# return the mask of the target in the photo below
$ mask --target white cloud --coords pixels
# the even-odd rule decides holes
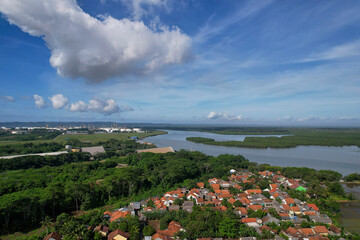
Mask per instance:
[[[128,8],[132,13],[134,19],[138,20],[145,16],[154,11],[154,8],[163,8],[168,11],[170,10],[170,1],[168,0],[116,0],[123,2]]]
[[[350,120],[348,121],[353,120],[359,120],[360,118],[349,116],[342,116],[337,119],[339,120]]]
[[[311,115],[310,116],[302,117],[304,118],[300,118],[296,121],[300,122],[313,121],[323,121],[328,119],[324,117],[318,117]]]
[[[1,96],[0,94],[0,100],[2,100],[6,102],[15,102],[15,98],[11,96]]]
[[[210,112],[207,117],[209,119],[215,120],[219,119],[226,120],[242,120],[243,118],[243,116],[241,115],[230,114],[225,112]]]
[[[76,112],[84,112],[88,111],[88,106],[85,102],[81,101],[77,101],[79,102],[73,103],[71,104],[69,110],[69,111]]]
[[[43,97],[36,94],[34,95],[33,96],[34,102],[36,107],[38,108],[42,108],[46,107],[46,103]]]
[[[68,98],[65,97],[61,94],[57,94],[50,97],[49,98],[49,99],[52,103],[52,107],[56,109],[61,109],[65,107],[68,103]]]
[[[303,60],[303,62],[307,62],[325,60],[330,60],[349,57],[356,56],[360,55],[360,40],[356,40],[356,41],[335,46],[328,50],[320,53],[314,54],[309,58]]]
[[[290,121],[294,118],[291,116],[286,116],[282,118],[284,119],[282,120],[289,121]]]
[[[100,113],[104,115],[110,115],[114,113],[121,112],[133,111],[132,107],[126,105],[119,107],[115,101],[115,100],[111,99],[103,100],[94,98],[90,100],[88,104],[82,101],[79,101],[70,105],[69,111],[76,112],[91,112]]]
[[[261,0],[256,1],[251,1],[247,4],[241,9],[236,9],[234,14],[230,15],[223,19],[215,21],[211,21],[215,15],[211,16],[208,21],[206,25],[201,28],[194,38],[195,42],[201,43],[221,33],[226,29],[232,25],[240,21],[257,13],[264,8],[270,4],[272,0]]]
[[[125,18],[120,20],[107,16],[102,20],[93,17],[83,11],[74,0],[25,0],[1,0],[0,10],[6,17],[9,22],[18,26],[24,31],[33,36],[42,37],[51,51],[50,63],[61,76],[72,78],[84,78],[91,82],[99,82],[114,77],[121,77],[127,74],[143,74],[170,64],[180,64],[192,59],[191,38],[176,27],[157,26],[156,29],[150,29],[141,21],[132,21]]]

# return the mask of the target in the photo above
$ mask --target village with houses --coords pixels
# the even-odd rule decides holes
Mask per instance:
[[[341,229],[333,224],[332,220],[326,215],[321,212],[316,204],[304,202],[289,196],[286,189],[302,192],[306,191],[302,179],[288,179],[279,172],[262,171],[257,173],[261,178],[269,180],[270,184],[265,190],[260,189],[253,177],[253,173],[246,170],[237,171],[232,169],[227,181],[216,178],[209,179],[208,182],[198,182],[196,189],[180,188],[167,192],[161,196],[154,197],[138,202],[132,202],[126,207],[112,211],[104,211],[103,216],[109,224],[132,216],[154,227],[155,233],[150,236],[144,236],[144,240],[170,240],[179,239],[179,233],[187,231],[179,222],[170,221],[166,229],[160,230],[159,224],[153,221],[148,221],[147,216],[152,213],[159,212],[185,211],[191,213],[195,206],[201,209],[209,207],[218,212],[232,211],[237,215],[239,223],[253,228],[259,237],[265,232],[271,233],[271,239],[312,240],[329,240],[333,236],[339,237],[342,233]],[[130,233],[117,229],[111,232],[106,224],[97,226],[88,226],[92,230],[101,234],[105,240],[126,240],[130,238]],[[44,240],[57,240],[62,238],[56,233],[52,233]],[[256,240],[257,236],[240,237],[240,240]],[[222,240],[214,236],[210,238],[198,238],[198,240]],[[241,185],[245,184],[252,187],[245,190]],[[288,227],[280,229],[279,225]]]

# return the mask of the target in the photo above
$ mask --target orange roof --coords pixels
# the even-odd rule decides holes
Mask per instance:
[[[220,189],[220,185],[218,184],[211,184],[213,185],[209,185],[215,190],[216,189]]]
[[[131,211],[117,211],[113,213],[109,221],[112,222],[120,218],[124,218],[132,213],[129,212]]]
[[[242,189],[242,188],[239,184],[235,184],[234,187],[234,188],[238,189]]]
[[[296,212],[300,212],[300,208],[296,206],[292,206],[291,209],[292,211]]]
[[[293,198],[285,198],[286,205],[287,204],[291,205],[289,204],[295,204],[295,202]]]
[[[227,190],[221,190],[221,193],[224,194],[229,194],[231,193]]]
[[[311,236],[310,235],[309,240],[329,240],[329,238],[328,237],[316,236]]]
[[[233,198],[229,198],[231,199],[228,199],[228,202],[232,204],[232,205],[237,201]]]
[[[149,211],[153,210],[153,208],[149,206],[150,207],[147,207],[143,210],[145,211]]]
[[[256,219],[257,218],[245,218],[241,219],[242,224],[243,223],[246,223],[257,222]]]
[[[201,188],[205,188],[203,187],[205,186],[203,182],[199,182],[198,184],[197,182],[197,186]]]
[[[316,233],[321,233],[319,234],[324,233],[329,233],[328,229],[324,226],[316,226],[315,225],[314,230]]]
[[[106,211],[102,214],[105,215],[109,215],[111,217],[112,216],[112,212],[108,211]]]
[[[274,193],[273,196],[275,198],[281,195],[278,193]]]
[[[249,194],[253,194],[251,193],[257,194],[262,193],[262,190],[260,189],[251,189],[244,191]]]
[[[247,214],[248,213],[246,209],[247,208],[241,207],[236,208],[238,209],[239,212],[240,210],[241,214]]]
[[[258,210],[262,209],[262,206],[260,205],[250,205],[247,207],[255,211]]]
[[[227,207],[225,206],[221,206],[220,209],[222,211],[226,211],[227,209]]]
[[[316,212],[311,211],[302,212],[305,214],[303,215],[313,216],[317,215]]]
[[[314,231],[310,228],[301,228],[300,230],[303,234],[307,236],[312,235],[314,235]]]
[[[220,197],[218,198],[229,198],[233,197],[233,194],[222,194],[218,196]]]
[[[154,239],[152,240],[156,239],[171,240],[172,238],[165,235],[161,233],[158,232],[156,233],[153,235],[152,235],[151,239]]]
[[[280,217],[289,217],[289,214],[287,213],[278,213]]]
[[[291,235],[296,235],[298,233],[297,229],[290,227],[283,232],[285,232]]]
[[[308,207],[314,209],[315,211],[319,211],[319,208],[315,205],[317,204],[307,204]]]
[[[290,210],[290,206],[286,204],[282,204],[282,205],[284,209],[284,210],[289,211]]]
[[[248,198],[244,197],[241,199],[240,198],[240,202],[245,205],[247,205],[251,203],[251,202]]]
[[[270,184],[270,188],[273,189],[277,189],[278,188],[277,184]]]
[[[221,194],[221,190],[220,189],[216,189],[213,191],[217,194]]]

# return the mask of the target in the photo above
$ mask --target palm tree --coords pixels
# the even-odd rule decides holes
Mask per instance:
[[[48,235],[50,230],[51,224],[52,226],[52,221],[51,217],[47,216],[46,215],[43,221],[41,221],[41,223],[42,227],[46,227],[46,235]]]

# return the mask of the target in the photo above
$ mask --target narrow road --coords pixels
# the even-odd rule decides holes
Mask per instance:
[[[9,159],[18,157],[31,156],[37,155],[40,156],[47,156],[58,155],[68,153],[67,151],[62,151],[60,152],[41,153],[27,154],[22,155],[18,155],[4,156],[0,157],[0,159]]]

